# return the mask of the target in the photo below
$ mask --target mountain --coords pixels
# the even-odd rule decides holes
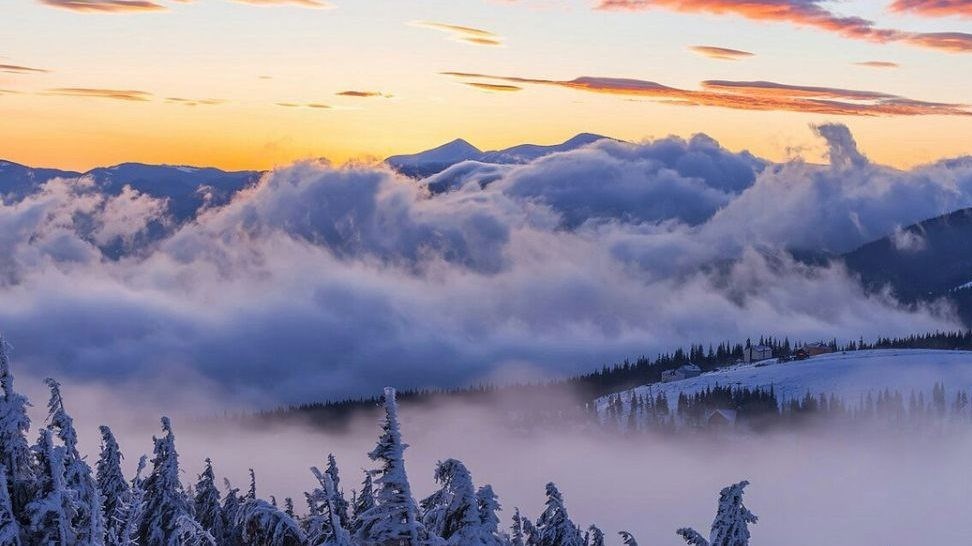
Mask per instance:
[[[401,173],[411,177],[422,178],[434,174],[463,161],[477,159],[482,156],[483,152],[468,142],[460,138],[432,149],[414,154],[391,156],[384,161]]]
[[[865,288],[874,292],[889,286],[898,298],[907,303],[933,300],[944,297],[955,304],[966,325],[972,324],[972,234],[972,208],[961,210],[906,227],[888,236],[860,247],[842,257],[849,270],[860,276]]]
[[[392,156],[386,159],[386,163],[402,174],[415,178],[426,178],[464,161],[473,161],[492,164],[522,164],[550,154],[574,150],[609,137],[588,133],[581,133],[560,144],[552,145],[520,144],[506,149],[483,152],[463,139],[458,139],[433,149],[415,154]]]
[[[0,160],[0,197],[7,196],[14,200],[18,200],[31,193],[43,183],[53,178],[73,178],[81,175],[77,172],[43,168],[33,168],[12,162]]]
[[[240,190],[256,182],[263,173],[256,171],[225,171],[213,168],[125,163],[110,167],[96,168],[83,173],[53,169],[33,168],[7,161],[0,161],[0,195],[11,200],[18,200],[37,190],[50,179],[60,177],[65,178],[90,177],[98,190],[110,195],[118,195],[126,185],[152,197],[169,199],[169,214],[179,223],[192,218],[204,204],[219,205],[227,202]]]

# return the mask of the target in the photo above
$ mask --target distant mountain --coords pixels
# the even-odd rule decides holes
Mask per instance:
[[[961,210],[906,227],[889,236],[867,244],[843,256],[843,260],[851,271],[859,275],[865,287],[870,290],[879,290],[889,285],[898,298],[907,303],[932,300],[944,297],[955,303],[965,323],[972,326],[972,208]]]
[[[18,200],[31,193],[43,183],[53,178],[73,178],[81,175],[77,172],[43,168],[33,168],[12,162],[0,160],[0,197],[8,196],[14,200]]]
[[[64,178],[91,177],[97,189],[109,195],[118,195],[126,185],[152,197],[169,199],[169,214],[178,222],[192,218],[204,204],[221,205],[229,201],[235,193],[258,180],[262,173],[257,171],[224,171],[214,168],[126,163],[110,167],[97,168],[83,173],[53,169],[33,168],[6,161],[0,161],[0,197],[10,200],[18,200],[36,191],[50,179],[60,177]]]
[[[424,178],[438,173],[456,164],[469,160],[483,163],[498,164],[522,164],[553,153],[574,150],[609,137],[587,133],[581,133],[560,144],[550,145],[523,144],[500,150],[483,152],[466,141],[458,139],[433,149],[415,154],[391,156],[384,161],[402,174],[415,178]]]

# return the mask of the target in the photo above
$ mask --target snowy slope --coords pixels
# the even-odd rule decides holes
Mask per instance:
[[[712,386],[773,387],[781,400],[797,398],[809,392],[815,395],[833,393],[849,401],[857,400],[860,396],[886,389],[905,393],[922,391],[928,394],[936,382],[943,381],[948,392],[959,390],[972,390],[972,352],[910,349],[895,350],[873,350],[821,355],[807,360],[778,363],[773,360],[755,364],[741,364],[680,381],[647,385],[632,390],[639,395],[664,393],[672,406],[680,392],[694,393]],[[599,410],[607,403],[607,396],[597,401]],[[621,394],[624,400],[629,399],[632,389]]]

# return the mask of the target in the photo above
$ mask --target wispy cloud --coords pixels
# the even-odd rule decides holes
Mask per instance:
[[[697,45],[689,48],[696,53],[715,59],[722,60],[736,60],[748,57],[754,56],[754,54],[750,52],[727,48],[712,46]]]
[[[899,12],[908,12],[926,16],[940,17],[943,16],[955,16],[972,17],[972,1],[968,0],[895,0],[891,5],[891,10]]]
[[[417,21],[410,23],[414,26],[428,28],[450,34],[453,39],[459,41],[475,45],[496,46],[502,46],[502,38],[492,32],[485,30],[466,26],[434,22],[426,21]]]
[[[765,81],[737,81],[711,80],[702,82],[700,90],[681,89],[650,81],[624,78],[582,77],[571,80],[556,80],[490,75],[460,72],[447,72],[443,75],[465,78],[476,78],[515,84],[527,84],[553,86],[598,93],[644,98],[681,106],[704,106],[757,111],[789,111],[833,115],[866,116],[971,115],[972,111],[967,105],[921,101],[881,92],[825,87],[791,85]]]
[[[165,6],[149,0],[37,0],[42,4],[58,8],[81,12],[99,12],[106,13],[121,12],[144,11],[155,11],[166,10]]]
[[[657,8],[690,13],[706,13],[720,15],[735,15],[754,20],[783,22],[811,27],[838,34],[847,38],[883,43],[896,42],[953,52],[972,52],[972,34],[959,32],[927,33],[877,27],[873,21],[860,17],[839,15],[824,7],[824,0],[600,0],[597,9],[639,11]],[[968,6],[969,2],[961,0],[943,0],[942,4],[957,4]],[[907,3],[930,4],[940,3],[920,0],[903,0]]]
[[[330,105],[315,102],[311,103],[280,102],[277,102],[276,105],[281,107],[292,108],[301,108],[324,109],[333,109]]]
[[[392,95],[376,91],[354,90],[346,90],[335,94],[339,96],[358,98],[391,98]]]
[[[0,64],[0,72],[19,74],[49,73],[49,70],[30,67],[17,65],[5,64]]]
[[[887,61],[864,61],[855,63],[855,65],[860,66],[872,68],[897,68],[900,66],[898,63]]]
[[[171,104],[180,104],[185,106],[216,105],[223,104],[227,101],[223,99],[193,99],[177,97],[169,97],[164,100]]]
[[[311,8],[326,9],[334,7],[331,3],[323,0],[233,0],[237,2],[260,6],[275,6],[288,4],[293,5]]]
[[[500,84],[481,82],[462,82],[463,84],[487,91],[512,92],[519,91],[523,89],[522,87],[508,84]]]
[[[68,88],[56,88],[48,89],[45,94],[52,95],[76,97],[89,98],[102,98],[129,101],[148,101],[152,99],[152,94],[144,91],[134,90],[124,90],[100,88],[82,88],[70,87]]]

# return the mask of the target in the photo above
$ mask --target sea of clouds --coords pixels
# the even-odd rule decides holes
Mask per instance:
[[[0,328],[13,345],[11,356],[28,376],[56,375],[67,383],[105,385],[174,400],[179,392],[197,391],[241,405],[265,405],[370,394],[387,384],[408,387],[562,375],[695,342],[709,343],[770,334],[805,340],[905,334],[960,326],[944,304],[905,309],[888,293],[867,294],[839,263],[814,267],[792,259],[787,251],[837,254],[900,230],[902,226],[972,205],[972,156],[901,170],[874,164],[859,152],[846,126],[825,125],[814,128],[829,146],[829,164],[817,165],[799,159],[779,164],[727,150],[705,135],[635,144],[606,140],[516,166],[464,162],[422,182],[403,177],[381,164],[334,165],[310,160],[274,169],[223,207],[205,209],[191,222],[173,227],[165,202],[129,189],[114,197],[99,193],[89,180],[50,180],[30,196],[0,203]],[[898,247],[904,252],[922,243],[911,238]],[[124,248],[120,258],[102,250]]]

